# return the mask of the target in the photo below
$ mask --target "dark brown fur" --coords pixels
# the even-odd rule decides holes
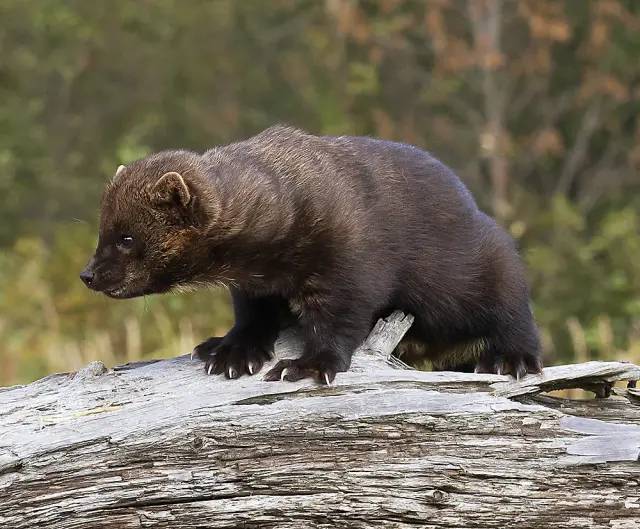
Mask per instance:
[[[223,339],[209,339],[195,349],[206,362],[207,371],[234,377],[257,372],[269,356],[279,329],[287,322],[296,321],[302,329],[305,345],[300,359],[278,363],[264,378],[296,380],[308,376],[327,382],[350,365],[352,353],[368,333],[375,319],[397,308],[414,314],[416,321],[400,348],[413,357],[429,357],[436,367],[510,373],[516,376],[540,371],[539,342],[531,312],[523,268],[511,238],[491,218],[479,211],[470,193],[452,171],[417,147],[362,137],[316,137],[291,128],[273,127],[250,139],[199,154],[183,151],[162,152],[130,164],[116,176],[103,197],[99,245],[83,276],[91,287],[118,298],[218,283],[230,286],[237,323]]]

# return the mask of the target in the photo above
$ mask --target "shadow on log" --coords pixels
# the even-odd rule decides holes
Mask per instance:
[[[0,527],[113,528],[326,528],[417,527],[452,528],[640,528],[640,409],[637,389],[612,386],[615,381],[640,379],[640,367],[625,363],[601,362],[546,368],[541,376],[528,376],[518,383],[507,376],[413,371],[389,355],[413,319],[397,312],[380,323],[356,355],[351,372],[339,374],[333,387],[319,387],[310,382],[262,382],[257,376],[232,381],[205,375],[202,364],[185,356],[169,360],[126,365],[109,370],[97,362],[75,374],[54,375],[28,385],[0,390]],[[579,386],[609,397],[575,402],[546,395],[545,391]],[[277,357],[291,357],[300,347],[291,334],[278,341]]]

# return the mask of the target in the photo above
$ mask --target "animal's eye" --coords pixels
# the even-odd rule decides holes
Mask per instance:
[[[134,240],[132,236],[128,235],[121,235],[119,240],[118,242],[118,246],[119,246],[126,249],[131,248],[133,245]]]

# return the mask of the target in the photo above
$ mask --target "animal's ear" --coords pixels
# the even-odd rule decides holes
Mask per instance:
[[[115,183],[121,175],[126,168],[124,165],[119,165],[114,175],[111,180],[112,183]]]
[[[180,174],[176,172],[168,172],[163,175],[154,185],[152,189],[152,200],[157,205],[175,205],[184,208],[190,203],[192,197],[188,187]]]

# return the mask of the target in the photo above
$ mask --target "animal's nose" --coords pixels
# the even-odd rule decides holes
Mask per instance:
[[[91,286],[92,283],[94,279],[94,275],[93,271],[86,269],[80,273],[80,278],[87,286]]]

